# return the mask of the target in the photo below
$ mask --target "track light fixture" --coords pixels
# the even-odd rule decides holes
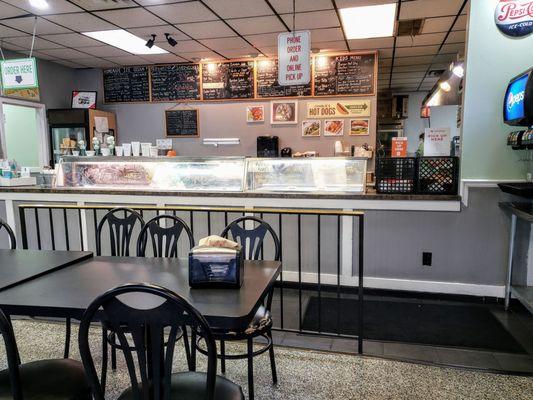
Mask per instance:
[[[152,38],[147,41],[145,45],[146,47],[151,48],[152,48],[155,42],[155,39],[157,35],[153,34],[151,36]]]
[[[177,45],[177,41],[173,38],[171,37],[169,33],[165,33],[165,36],[169,45],[173,47],[175,47]]]

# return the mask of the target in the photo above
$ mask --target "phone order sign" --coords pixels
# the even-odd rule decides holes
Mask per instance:
[[[283,86],[306,84],[310,83],[310,41],[311,43],[310,30],[282,33],[278,35],[278,83]]]

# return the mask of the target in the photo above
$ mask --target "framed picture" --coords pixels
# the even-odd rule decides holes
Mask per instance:
[[[72,94],[71,104],[71,108],[94,109],[96,109],[97,97],[97,91],[73,91]]]
[[[246,109],[246,122],[250,123],[259,122],[264,122],[264,106],[247,106]]]
[[[320,135],[321,125],[321,121],[319,120],[304,120],[306,121],[302,121],[302,137],[319,137]]]
[[[275,101],[271,101],[271,124],[275,125],[280,124],[298,124],[298,102],[295,100],[277,100]]]
[[[350,120],[350,124],[349,135],[352,136],[365,136],[369,135],[369,119],[352,119]]]
[[[343,136],[344,134],[344,120],[340,119],[328,119],[324,121],[324,136]]]

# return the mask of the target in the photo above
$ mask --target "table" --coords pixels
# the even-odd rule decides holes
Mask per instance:
[[[210,325],[218,328],[234,330],[246,328],[266,295],[276,280],[281,270],[281,263],[277,261],[245,261],[244,283],[240,290],[234,289],[191,289],[188,283],[188,263],[185,259],[124,257],[94,257],[89,259],[0,292],[0,308],[8,314],[53,317],[62,317],[80,319],[88,305],[99,295],[112,288],[126,283],[137,282],[147,282],[165,287],[182,296],[204,316]]]
[[[26,282],[54,272],[78,262],[91,258],[94,253],[85,251],[59,251],[19,250],[8,250],[0,249],[0,292]]]

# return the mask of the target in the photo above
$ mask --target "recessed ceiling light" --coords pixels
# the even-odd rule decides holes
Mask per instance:
[[[340,9],[341,20],[347,39],[361,39],[381,37],[388,37],[393,36],[395,21],[397,3],[387,4],[369,6],[353,7]]]
[[[443,91],[448,92],[451,90],[451,86],[450,85],[447,81],[444,81],[440,83],[439,86]]]
[[[45,0],[29,0],[30,5],[33,7],[40,9],[47,9],[49,6],[48,2]]]
[[[452,71],[454,75],[460,78],[463,78],[464,76],[464,67],[461,65],[457,65],[453,67]]]
[[[146,47],[146,42],[145,40],[126,31],[121,29],[117,30],[113,30],[89,32],[82,32],[82,34],[90,37],[118,48],[133,54],[166,54],[169,52],[155,45],[150,48]]]

